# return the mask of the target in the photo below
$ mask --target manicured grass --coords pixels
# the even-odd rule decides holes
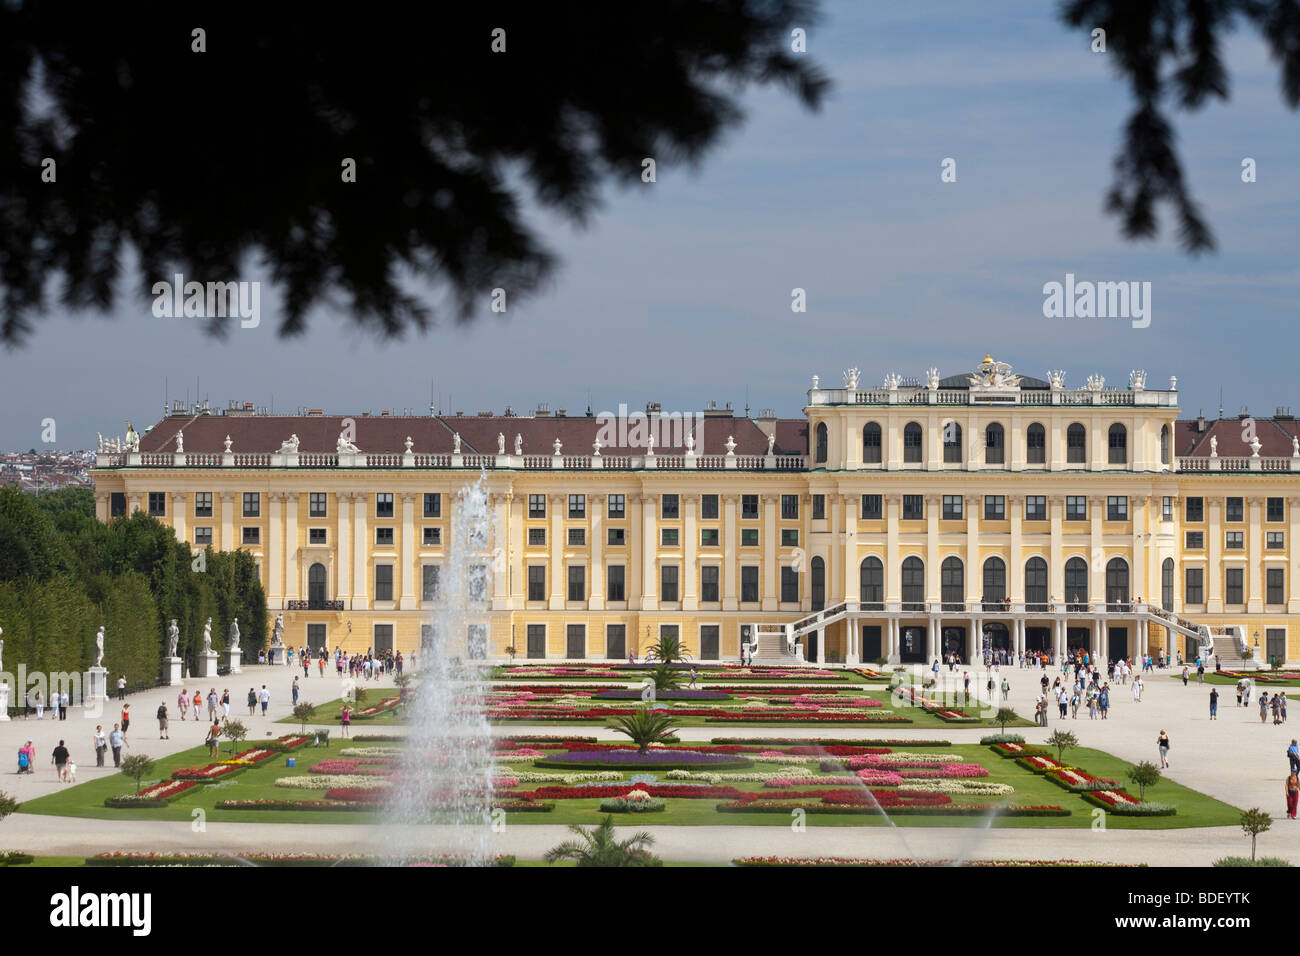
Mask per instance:
[[[1267,680],[1257,680],[1255,683],[1256,691],[1273,687],[1285,688],[1300,687],[1300,680],[1292,679],[1273,679],[1268,671],[1261,671],[1258,676],[1262,678],[1267,677]],[[1234,686],[1240,678],[1208,672],[1205,675],[1205,683]],[[1194,670],[1189,677],[1189,685],[1197,682]],[[1170,675],[1181,681],[1181,674]],[[1245,676],[1251,677],[1256,675],[1245,674]]]

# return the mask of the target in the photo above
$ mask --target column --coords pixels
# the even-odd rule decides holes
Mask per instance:
[[[812,663],[820,663],[825,656],[825,651],[824,647],[825,641],[825,629],[820,627],[817,631],[817,643],[815,652],[812,658]]]
[[[508,502],[509,524],[507,532],[508,547],[509,585],[510,606],[513,611],[525,607],[526,575],[524,557],[524,510],[527,498],[526,494],[511,494],[507,496]],[[526,625],[521,625],[525,633],[515,635],[516,642],[526,638]],[[516,644],[516,648],[522,652],[520,645]]]
[[[971,626],[968,633],[967,642],[967,652],[966,656],[968,664],[973,664],[981,658],[983,631],[983,617],[973,617],[971,621]]]
[[[267,494],[269,509],[268,549],[266,557],[268,586],[267,598],[269,607],[278,608],[282,606],[284,569],[283,564],[284,546],[282,530],[282,513],[285,494],[278,491],[273,491]]]
[[[683,559],[681,605],[683,611],[693,611],[698,609],[699,599],[696,565],[698,538],[696,515],[698,498],[694,494],[681,496],[684,514],[683,527]]]
[[[642,513],[642,596],[641,609],[647,611],[658,610],[657,583],[658,571],[656,557],[657,542],[656,537],[656,517],[657,497],[643,494],[640,498]]]
[[[415,521],[417,495],[413,493],[401,493],[399,497],[401,502],[401,557],[398,571],[401,585],[399,609],[409,610],[417,608],[415,586],[416,580],[415,557],[415,540],[417,532]],[[489,502],[495,507],[497,495],[489,495]],[[494,561],[490,569],[495,572],[497,563]]]
[[[1023,603],[1026,599],[1024,576],[1024,563],[1022,545],[1022,522],[1024,506],[1024,495],[1007,495],[1006,503],[1010,525],[1010,552],[1008,574],[1008,595],[1013,603]]]
[[[338,509],[336,550],[337,556],[337,572],[336,599],[347,602],[350,598],[352,590],[351,581],[351,529],[352,525],[351,512],[353,494],[345,492],[335,495]]]
[[[1103,544],[1102,522],[1105,512],[1106,498],[1099,496],[1088,496],[1088,514],[1090,531],[1089,582],[1089,601],[1095,606],[1100,605],[1104,607],[1106,598],[1105,583],[1105,569],[1107,561]]]
[[[285,559],[285,600],[300,600],[299,552],[300,544],[298,534],[298,513],[301,502],[298,492],[290,492],[286,498],[284,547]]]
[[[1053,495],[1048,497],[1050,533],[1049,538],[1049,600],[1056,600],[1062,606],[1067,599],[1064,582],[1063,532],[1064,510],[1064,497],[1060,495]],[[1064,610],[1059,605],[1057,610]]]
[[[927,665],[936,659],[942,657],[941,630],[941,617],[931,614],[928,619],[927,630]]]
[[[845,586],[841,579],[844,575],[844,563],[838,545],[844,544],[844,499],[837,495],[826,495],[826,502],[830,533],[827,537],[828,544],[825,556],[825,605],[830,607],[838,603],[837,596],[845,591]],[[811,518],[809,518],[804,533],[809,535],[809,544],[811,544]]]
[[[723,611],[738,611],[738,575],[736,557],[739,547],[737,520],[737,507],[739,495],[734,494],[723,494],[722,498],[724,521],[722,533],[724,544],[723,590]]]
[[[221,534],[218,546],[219,550],[233,550],[239,545],[234,539],[234,519],[236,495],[232,493],[222,493],[220,497],[221,501]]]
[[[98,494],[95,496],[96,508],[96,519],[102,523],[106,523],[110,520],[111,500],[109,494]]]
[[[981,502],[979,496],[966,496],[964,500],[964,508],[967,527],[966,538],[965,586],[968,602],[979,601],[982,597],[982,570],[979,559],[979,534],[978,530],[979,512]]]
[[[643,496],[636,494],[628,494],[624,500],[627,511],[626,535],[628,566],[625,574],[627,605],[628,610],[642,608],[642,585],[643,581],[642,558],[644,547],[638,536],[643,526],[642,516],[646,506],[642,502]],[[628,634],[629,647],[634,647],[639,639],[636,635]]]
[[[1247,583],[1247,613],[1262,613],[1264,609],[1262,579],[1264,574],[1262,564],[1262,542],[1265,532],[1262,509],[1265,500],[1260,497],[1252,497],[1247,500],[1249,522],[1246,528],[1248,559],[1246,571]]]
[[[1288,531],[1284,542],[1289,554],[1297,554],[1297,545],[1300,545],[1300,498],[1291,497],[1286,499],[1288,523]],[[1293,581],[1288,581],[1288,599],[1287,610],[1290,614],[1300,613],[1300,589]]]
[[[886,520],[886,552],[884,573],[886,602],[898,602],[901,598],[901,574],[899,556],[899,523],[901,503],[901,496],[897,493],[890,493],[885,495]]]
[[[128,492],[127,497],[127,517],[131,516],[137,511],[142,510],[141,502],[142,498],[141,494],[132,492]]]
[[[1098,622],[1098,649],[1097,656],[1100,662],[1106,662],[1109,658],[1109,622],[1107,617],[1101,617]]]
[[[603,610],[605,606],[604,558],[603,553],[605,531],[604,520],[605,497],[601,495],[592,495],[588,497],[591,565],[588,608],[592,610]]]
[[[927,527],[926,540],[926,580],[925,597],[927,601],[938,601],[941,596],[941,560],[939,548],[939,521],[942,505],[942,497],[937,495],[926,495],[925,502]]]
[[[550,593],[548,607],[552,610],[563,610],[565,605],[567,583],[566,578],[566,569],[563,554],[564,544],[564,522],[566,499],[564,494],[548,494],[550,521],[549,537],[550,541],[550,556],[549,565]]]
[[[843,586],[844,601],[852,603],[858,602],[860,597],[859,584],[857,537],[858,532],[859,500],[856,496],[844,496],[842,500],[844,520],[843,575]],[[852,636],[855,630],[855,622],[849,621],[849,631]]]
[[[188,510],[188,495],[184,493],[174,493],[170,495],[171,522],[177,542],[188,542],[187,526]]]
[[[1148,498],[1144,496],[1132,499],[1132,524],[1134,544],[1131,563],[1132,571],[1130,590],[1130,599],[1135,600],[1140,595],[1146,603],[1159,604],[1160,594],[1158,574],[1154,589],[1148,577],[1147,550],[1147,542],[1155,536],[1148,533],[1147,523],[1148,513]],[[1159,507],[1159,497],[1155,499],[1155,508]],[[1154,564],[1158,570],[1159,564],[1158,558]]]
[[[1205,574],[1206,614],[1217,614],[1223,611],[1222,596],[1224,572],[1222,561],[1223,529],[1221,519],[1222,498],[1206,495],[1205,502],[1209,515],[1207,533],[1207,558]],[[1171,642],[1175,640],[1175,634],[1170,635]]]
[[[354,495],[352,514],[353,520],[353,579],[352,608],[360,610],[366,609],[368,605],[368,557],[369,549],[368,526],[369,509],[372,501],[370,494],[360,493]]]
[[[763,526],[761,531],[764,555],[762,607],[762,611],[776,611],[779,606],[779,594],[777,549],[779,534],[779,527],[777,521],[777,511],[778,495],[765,493],[762,497],[763,515]]]

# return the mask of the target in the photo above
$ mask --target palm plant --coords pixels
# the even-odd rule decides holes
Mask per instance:
[[[680,636],[671,632],[661,632],[659,640],[650,646],[656,660],[665,664],[670,664],[674,662],[688,660],[690,655],[685,652]]]
[[[653,682],[656,693],[678,689],[682,683],[681,673],[673,667],[671,663],[663,660],[655,665],[650,674],[650,678]]]
[[[644,831],[637,832],[627,839],[620,841],[615,838],[613,816],[606,816],[598,826],[588,829],[576,824],[571,824],[568,829],[582,839],[565,841],[547,851],[544,858],[548,864],[563,860],[573,860],[578,867],[661,866],[661,861],[646,849],[655,842],[653,836]]]
[[[642,754],[648,752],[650,744],[675,739],[676,721],[670,714],[639,708],[631,714],[611,717],[610,729],[627,736],[638,746],[638,752]]]

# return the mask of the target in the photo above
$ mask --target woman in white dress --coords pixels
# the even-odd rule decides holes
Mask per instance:
[[[1143,682],[1141,676],[1135,676],[1132,685],[1132,694],[1135,702],[1140,702]]]

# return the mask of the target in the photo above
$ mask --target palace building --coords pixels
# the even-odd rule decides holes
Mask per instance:
[[[881,387],[861,387],[854,368],[832,389],[813,378],[801,419],[736,417],[728,407],[668,420],[654,405],[632,425],[539,410],[535,415],[267,415],[249,407],[176,409],[129,444],[100,451],[93,474],[99,519],[146,509],[196,548],[247,549],[259,565],[271,616],[283,611],[286,644],[354,650],[417,649],[428,628],[452,545],[455,495],[483,473],[494,525],[487,653],[499,658],[512,646],[520,658],[620,658],[675,630],[696,660],[737,659],[742,642],[754,644],[763,660],[797,655],[818,662],[926,661],[953,651],[970,661],[988,647],[1059,652],[1080,647],[1109,658],[1213,646],[1227,669],[1238,665],[1243,640],[1257,659],[1300,659],[1300,593],[1294,593],[1289,554],[1300,533],[1300,424],[1289,415],[1213,421],[1179,418],[1177,383],[1150,389],[1142,371],[1118,389],[1094,374],[1080,387],[1066,387],[1064,372],[1025,377],[987,356],[970,374],[909,380],[890,373]]]

